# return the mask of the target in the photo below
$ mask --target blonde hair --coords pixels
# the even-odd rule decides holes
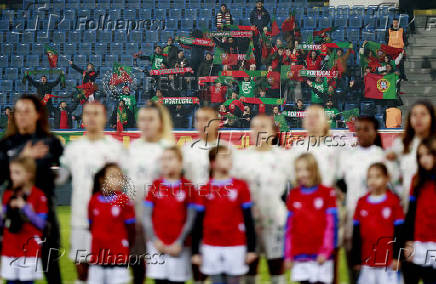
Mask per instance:
[[[318,163],[316,159],[313,154],[309,153],[303,153],[303,154],[297,157],[294,163],[294,167],[296,168],[297,163],[301,162],[305,162],[309,170],[311,178],[311,186],[313,186],[321,184],[322,182],[321,176],[319,170]]]
[[[322,135],[326,136],[330,135],[330,126],[327,115],[325,112],[323,107],[319,105],[312,105],[307,108],[306,113],[304,120],[305,120],[308,118],[306,118],[309,112],[313,112],[314,113],[318,112],[320,119],[318,122],[322,127],[323,125],[323,131]],[[304,125],[304,121],[303,120],[303,123]]]
[[[36,163],[33,158],[22,156],[24,157],[18,157],[14,159],[9,163],[11,164],[15,164],[20,166],[25,169],[26,172],[31,175],[31,181],[33,182],[35,181],[36,173]]]
[[[167,108],[163,105],[159,103],[151,102],[151,104],[143,107],[139,110],[153,110],[151,109],[157,110],[159,118],[161,122],[160,136],[159,139],[163,139],[172,144],[176,143],[175,142],[175,139],[172,131],[173,129],[173,125],[171,117]]]

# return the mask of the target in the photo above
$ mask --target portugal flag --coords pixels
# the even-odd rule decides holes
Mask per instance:
[[[396,83],[399,78],[397,74],[393,73],[385,75],[380,75],[372,73],[368,73],[364,78],[365,88],[364,95],[366,98],[379,99],[397,99],[397,92]]]
[[[58,52],[53,48],[47,45],[45,45],[45,51],[48,57],[49,65],[52,68],[56,68],[57,66],[58,56]]]
[[[217,47],[215,50],[215,52],[213,60],[213,64],[220,65],[237,65],[238,63],[238,54],[229,54],[225,53],[222,49]]]

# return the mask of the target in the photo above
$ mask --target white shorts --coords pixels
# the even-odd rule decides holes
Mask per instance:
[[[432,266],[434,270],[435,268],[436,270],[436,242],[425,242],[415,241],[414,244],[414,248],[413,263],[414,263],[421,266]]]
[[[305,281],[314,282],[322,282],[326,284],[332,283],[333,279],[334,271],[334,265],[333,260],[327,260],[324,264],[320,265],[315,261],[297,261],[295,262],[291,272],[291,280],[297,282]]]
[[[103,283],[110,284],[124,284],[130,282],[130,275],[129,271],[127,267],[105,267],[98,265],[90,265],[89,270],[88,284],[99,284]]]
[[[147,269],[147,276],[153,279],[174,281],[181,282],[188,281],[191,277],[191,255],[190,248],[184,247],[181,253],[178,257],[173,257],[166,254],[162,254],[154,247],[153,243],[149,241],[147,244],[147,255],[151,257],[152,261],[147,261],[146,265]]]
[[[91,252],[91,235],[88,229],[80,228],[71,228],[71,232],[70,253],[69,256],[71,260],[72,260],[74,264],[81,263],[85,263],[89,260],[89,256]]]
[[[203,245],[201,250],[202,256],[202,264],[200,270],[203,274],[208,275],[217,275],[224,274],[234,276],[245,275],[248,271],[248,265],[245,263],[246,247],[244,246],[218,247],[218,246]]]
[[[359,275],[358,284],[383,284],[387,283],[392,284],[397,284],[401,283],[401,275],[399,271],[394,271],[390,268],[382,267],[378,268],[365,265],[363,265]]]
[[[277,224],[273,226],[271,225],[268,227],[271,229],[265,229],[257,233],[257,250],[256,248],[258,254],[265,254],[266,258],[269,259],[284,258],[284,230],[283,226]]]
[[[19,258],[3,256],[1,258],[1,277],[5,280],[31,281],[36,280],[43,279],[43,270],[41,260],[40,258],[21,257]]]

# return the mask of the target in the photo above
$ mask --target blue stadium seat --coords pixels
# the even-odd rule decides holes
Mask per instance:
[[[2,50],[2,54],[5,55],[12,54],[14,50],[14,45],[10,43],[4,43],[0,45],[0,47]]]
[[[61,31],[67,31],[71,29],[72,23],[71,25],[71,20],[65,19],[60,19],[60,20],[57,25],[57,29]]]
[[[50,42],[49,35],[48,31],[38,31],[37,34],[37,42],[39,43],[43,43],[48,44]]]
[[[193,20],[197,18],[197,9],[185,9],[185,18]]]
[[[5,70],[5,74],[4,78],[8,80],[18,80],[18,68],[13,68],[9,67],[11,68],[6,68]]]
[[[146,34],[146,39],[145,37],[146,42],[150,42],[155,43],[159,42],[159,36],[158,31],[147,31]]]
[[[21,43],[16,46],[16,54],[21,54],[26,55],[30,53],[30,49],[29,44],[25,43]]]
[[[117,20],[121,18],[121,10],[117,9],[112,9],[108,11],[110,18],[113,20]]]
[[[336,16],[335,17],[334,22],[334,26],[337,27],[347,27],[347,23],[348,17],[344,15],[338,15]]]
[[[322,29],[330,27],[332,27],[332,17],[328,16],[323,16],[318,19],[318,27]]]
[[[313,30],[311,29],[309,30],[303,30],[301,36],[302,38],[302,42],[312,43],[313,34]]]
[[[72,88],[78,85],[78,82],[81,82],[76,80],[71,79],[67,79],[66,81],[66,85],[68,88]],[[76,71],[75,73],[77,73]]]
[[[19,67],[20,68],[24,66],[24,59],[23,55],[16,55],[11,57],[11,66],[15,67]]]
[[[130,0],[129,2],[128,0],[127,7],[130,9],[139,9],[137,8],[141,7],[141,1],[139,0]]]
[[[154,43],[142,43],[141,48],[142,51],[144,55],[151,55],[154,51]]]
[[[125,31],[119,30],[114,32],[114,42],[122,43],[127,41],[127,36]]]
[[[233,9],[231,12],[233,19],[239,19],[243,17],[244,17],[244,9],[242,8],[236,8],[238,9]],[[277,16],[283,16],[278,14],[280,13],[276,13]]]
[[[7,42],[12,43],[19,43],[19,34],[13,33],[8,32],[7,34],[6,32],[6,36]]]
[[[373,16],[367,15],[364,18],[364,25],[366,29],[375,29],[377,26],[377,18]]]
[[[110,4],[110,0],[99,0],[96,4],[96,8],[105,9],[110,9],[111,5]]]
[[[5,68],[9,66],[8,60],[9,62],[9,56],[5,55],[0,55],[0,68]]]
[[[22,42],[25,43],[33,43],[35,40],[35,32],[33,31],[27,31],[22,34]]]
[[[195,8],[200,8],[201,4],[201,0],[187,0],[189,1],[189,5],[186,6],[190,7]]]
[[[153,9],[155,8],[155,4],[154,0],[147,0],[143,1],[143,2],[141,6],[148,9]]]
[[[124,10],[123,11],[123,17],[124,15],[123,19],[131,20],[135,20],[137,18],[136,14],[136,10],[130,9],[126,9]]]
[[[89,61],[95,65],[93,66],[99,67],[97,66],[101,66],[101,63],[102,59],[100,54],[94,54],[89,56]]]
[[[96,37],[98,42],[103,42],[107,43],[108,42],[112,42],[112,31],[110,30],[98,30],[97,33]]]
[[[130,55],[132,55],[137,52],[139,51],[138,44],[136,43],[127,43],[126,46],[126,53]]]
[[[354,16],[357,15],[363,17],[365,14],[365,6],[363,5],[357,5],[353,6],[350,12],[350,15]]]
[[[67,55],[71,55],[76,54],[76,45],[71,43],[67,43],[63,45],[63,54]]]
[[[107,53],[107,43],[96,43],[95,46],[95,54],[99,54],[102,55]]]
[[[289,8],[277,8],[276,13],[278,17],[285,17],[289,16]],[[233,15],[233,10],[232,13]]]
[[[347,5],[340,5],[336,7],[336,15],[343,15],[348,17],[350,13],[350,7]]]
[[[100,17],[105,16],[106,14],[106,9],[95,9],[94,12],[94,19],[97,21],[99,21]]]
[[[361,28],[362,26],[363,20],[361,15],[354,15],[349,18],[350,27],[353,28]]]
[[[0,85],[1,90],[4,92],[12,92],[13,88],[13,81],[9,80],[1,80]]]
[[[83,36],[83,41],[86,42],[92,43],[96,42],[96,31],[92,31],[92,30],[90,31],[84,31]]]
[[[360,103],[360,115],[363,116],[375,116],[376,114],[376,107],[374,102],[372,101],[366,101]]]
[[[10,26],[9,25],[9,20],[0,20],[0,31],[9,31]]]
[[[81,18],[90,19],[91,15],[91,9],[87,8],[89,9],[85,9],[77,10],[77,17]]]
[[[66,19],[71,20],[75,20],[76,18],[76,10],[74,9],[65,9],[63,12],[63,17]]]
[[[366,10],[365,14],[368,15],[376,15],[378,10],[378,6],[376,5],[368,5],[366,9]]]
[[[25,92],[29,90],[27,86],[27,82],[24,84],[22,84],[21,80],[15,80],[14,83],[14,90],[22,93]]]
[[[139,18],[143,20],[150,20],[152,17],[152,9],[140,9],[139,12]]]
[[[386,37],[385,39],[386,35],[386,29],[376,29],[376,41],[380,43],[385,43]]]
[[[120,63],[124,65],[132,66],[133,64],[133,57],[130,55],[121,55],[120,58]]]
[[[160,31],[160,41],[163,42],[167,42],[169,37],[173,37],[173,32],[169,31]]]
[[[114,9],[119,9],[121,10],[125,8],[125,2],[123,1],[116,0],[112,0],[111,4],[111,8]]]
[[[409,18],[408,14],[400,14],[399,17],[399,21],[400,27],[401,27],[406,29],[408,26],[409,22]]]
[[[82,74],[73,69],[73,68],[69,66],[67,67],[68,73],[68,78],[70,79],[79,80],[79,82],[82,78]],[[76,62],[73,63],[77,64]]]
[[[187,30],[189,31],[193,29],[193,23],[192,19],[181,19],[181,30]]]
[[[339,29],[331,32],[333,33],[331,35],[333,40],[340,41],[344,41],[345,35],[345,31],[342,29]]]
[[[208,9],[200,9],[198,15],[199,18],[203,18],[210,19],[212,16],[212,10]]]
[[[379,128],[386,128],[385,122],[384,119],[383,114],[377,114],[375,117],[379,123]]]
[[[139,43],[143,41],[143,32],[141,31],[131,31],[129,34],[129,41],[131,42],[135,42]]]
[[[169,16],[170,18],[174,18],[178,19],[182,17],[182,9],[178,8],[173,8],[175,9],[170,9],[169,12]]]
[[[32,44],[32,48],[31,53],[34,54],[39,55],[44,53],[45,51],[45,49],[44,44],[38,43],[34,44]]]
[[[362,40],[365,41],[365,40],[368,41],[375,41],[376,39],[375,35],[375,31],[373,30],[363,30],[362,33]]]
[[[385,15],[387,16],[379,16],[378,19],[378,23],[377,27],[379,28],[383,28],[385,29],[389,28],[390,22],[389,16]]]
[[[178,30],[178,20],[176,19],[166,19],[165,24],[165,29],[168,30],[174,30],[172,31]]]
[[[318,7],[315,7],[311,8],[307,8],[306,11],[306,16],[311,17],[315,17],[315,18],[319,15],[319,11]]]
[[[82,55],[80,54],[78,55],[74,55],[74,59],[73,60],[74,64],[75,64],[82,67],[82,69],[84,65],[85,66],[88,62],[87,63],[87,59],[86,55]]]
[[[156,2],[158,3],[158,8],[163,9],[167,9],[171,8],[170,3],[170,1],[167,1],[163,0],[165,1],[160,1]]]
[[[239,24],[242,25],[250,25],[250,19],[248,18],[242,18],[244,19],[239,19]]]
[[[201,30],[208,30],[210,28],[209,25],[210,22],[209,19],[204,18],[201,18],[197,19],[197,28]]]
[[[54,31],[53,34],[53,38],[52,36],[53,42],[59,43],[61,43],[65,42],[65,32],[63,31]]]
[[[162,20],[166,18],[166,9],[155,9],[154,12],[154,18],[160,19]]]
[[[316,28],[316,18],[311,16],[307,16],[303,18],[303,28],[306,29],[312,29]]]
[[[26,66],[33,67],[39,67],[39,55],[30,55],[26,56]]]
[[[81,31],[69,31],[68,40],[70,42],[77,43],[82,41],[81,38]]]
[[[118,55],[122,54],[123,52],[123,44],[118,42],[116,43],[114,43],[110,44],[110,46],[111,54]]]
[[[112,67],[114,63],[118,61],[118,56],[109,54],[106,54],[105,57],[105,62],[104,66],[108,67]]]
[[[348,41],[350,41],[354,43],[359,43],[360,39],[360,29],[359,29],[352,28],[347,30],[347,37]]]
[[[78,53],[83,54],[90,54],[92,49],[92,43],[86,42],[79,44],[79,48]]]

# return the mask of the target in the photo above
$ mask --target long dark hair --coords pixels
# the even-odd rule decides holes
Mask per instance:
[[[376,137],[374,142],[373,143],[373,144],[382,148],[382,142],[380,133],[378,132],[379,128],[379,124],[378,120],[374,117],[372,116],[359,116],[357,120],[359,122],[367,122],[372,124],[376,132]]]
[[[212,162],[215,162],[217,155],[220,152],[228,152],[231,150],[226,146],[222,145],[219,145],[212,147],[209,151],[208,155],[209,159],[209,177],[212,178],[214,169],[211,166]]]
[[[45,106],[41,103],[40,99],[33,95],[26,95],[21,96],[16,103],[19,101],[26,100],[31,101],[35,108],[38,114],[38,117],[36,131],[37,133],[42,134],[50,135],[50,129],[48,119],[47,110]],[[4,137],[9,137],[14,135],[18,133],[18,129],[16,123],[14,114],[15,110],[15,106],[13,112],[10,117],[10,121]]]
[[[410,152],[410,145],[412,141],[416,134],[414,129],[412,128],[411,123],[411,115],[413,108],[419,105],[421,105],[425,107],[429,113],[431,117],[430,134],[432,133],[436,133],[436,119],[434,107],[430,101],[426,100],[419,100],[413,104],[408,113],[406,121],[404,133],[403,137],[403,141],[404,149],[403,153],[406,154]]]
[[[420,147],[426,147],[433,156],[434,162],[433,167],[430,171],[425,169],[420,165],[419,160],[420,156],[417,150],[416,156],[418,167],[418,169],[412,183],[414,195],[417,196],[419,195],[421,189],[428,180],[436,175],[436,169],[435,165],[436,159],[436,139],[434,136],[430,136],[430,137],[423,140],[418,147],[418,151]]]
[[[107,163],[95,174],[94,179],[93,190],[93,194],[94,194],[101,191],[103,187],[105,178],[106,177],[106,173],[109,168],[117,168],[121,170],[120,166],[116,163],[110,162],[111,163]]]

